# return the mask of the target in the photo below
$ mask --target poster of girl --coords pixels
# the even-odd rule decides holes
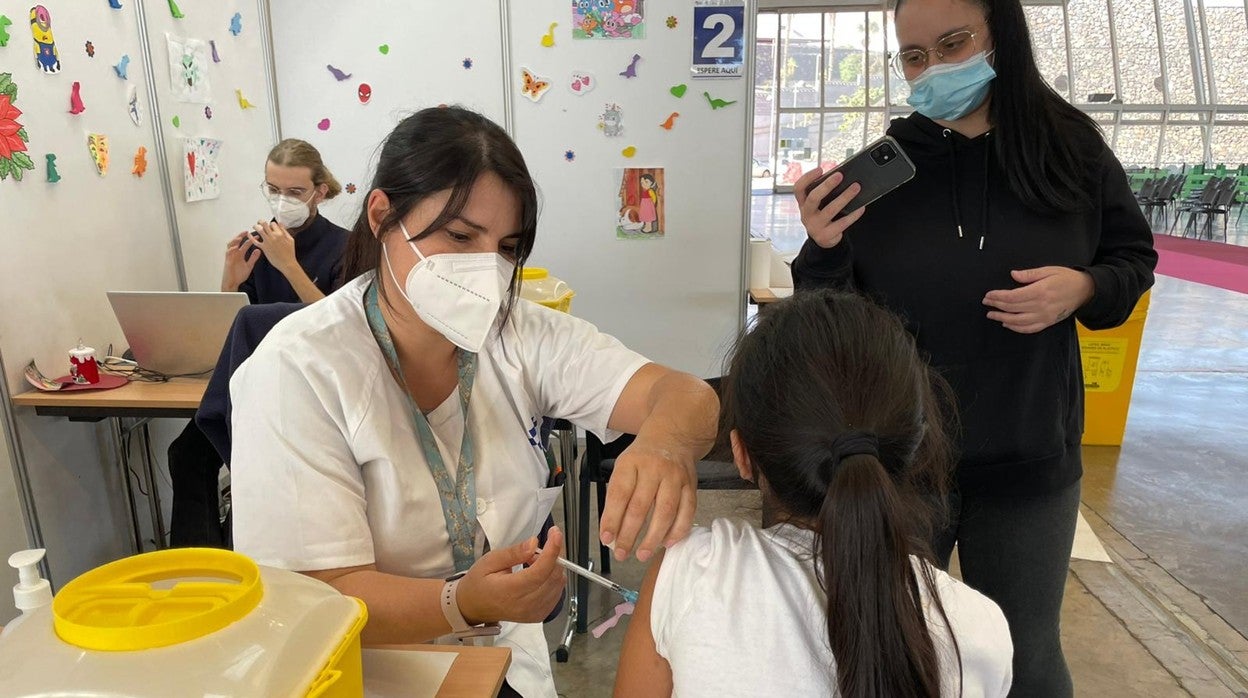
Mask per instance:
[[[616,231],[618,239],[654,239],[663,237],[665,233],[665,212],[664,175],[663,168],[629,168],[617,171],[620,180]]]

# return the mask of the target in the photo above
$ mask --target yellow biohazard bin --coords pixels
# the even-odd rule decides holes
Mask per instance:
[[[296,572],[260,566],[241,554],[224,550],[187,548],[152,552],[118,560],[82,574],[64,586],[47,605],[23,616],[19,625],[0,636],[0,694],[7,698],[45,698],[49,696],[126,696],[130,698],[164,698],[170,696],[213,696],[219,698],[360,698],[364,696],[360,636],[368,617],[365,605],[357,599],[341,595],[329,585]]]
[[[1079,323],[1078,330],[1083,368],[1085,399],[1084,445],[1120,446],[1123,442],[1140,348],[1151,292],[1146,292],[1140,299],[1127,321],[1117,328],[1092,332]]]
[[[523,298],[564,313],[569,313],[572,300],[575,294],[567,283],[549,274],[548,269],[533,267],[527,267],[522,270],[520,293]]]

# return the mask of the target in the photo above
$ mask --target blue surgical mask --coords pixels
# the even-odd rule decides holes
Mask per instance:
[[[997,75],[988,61],[988,52],[980,52],[968,60],[954,64],[939,63],[928,67],[921,75],[909,82],[911,90],[907,102],[920,113],[933,120],[952,121],[962,118],[983,104],[989,91],[991,82]]]

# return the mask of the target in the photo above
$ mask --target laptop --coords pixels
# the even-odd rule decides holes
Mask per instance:
[[[107,297],[139,367],[171,376],[204,375],[215,367],[232,324],[239,310],[249,304],[246,293],[195,292],[108,292]]]

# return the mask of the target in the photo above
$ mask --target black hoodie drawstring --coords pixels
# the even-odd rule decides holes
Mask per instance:
[[[951,137],[951,130],[946,128],[941,133],[948,145],[951,162],[951,171],[950,175],[952,205],[958,237],[963,239],[964,233],[962,224],[959,198],[956,147],[954,141]],[[983,201],[982,209],[981,232],[978,249],[982,251],[985,242],[989,216],[989,183],[988,169],[990,162],[990,149],[985,141],[984,164]],[[989,137],[991,133],[986,133],[985,140]]]
[[[989,176],[990,154],[991,150],[989,140],[991,132],[984,134],[985,141],[984,156],[983,210],[982,208],[982,215],[981,234],[979,242],[979,251],[983,249],[987,231],[988,231],[989,209]]]
[[[948,145],[951,162],[951,176],[949,177],[951,184],[951,197],[958,237],[963,238],[963,231],[961,220],[959,198],[959,193],[957,184],[958,176],[957,168],[956,149],[953,140],[950,138],[951,130],[946,128],[941,132]]]

